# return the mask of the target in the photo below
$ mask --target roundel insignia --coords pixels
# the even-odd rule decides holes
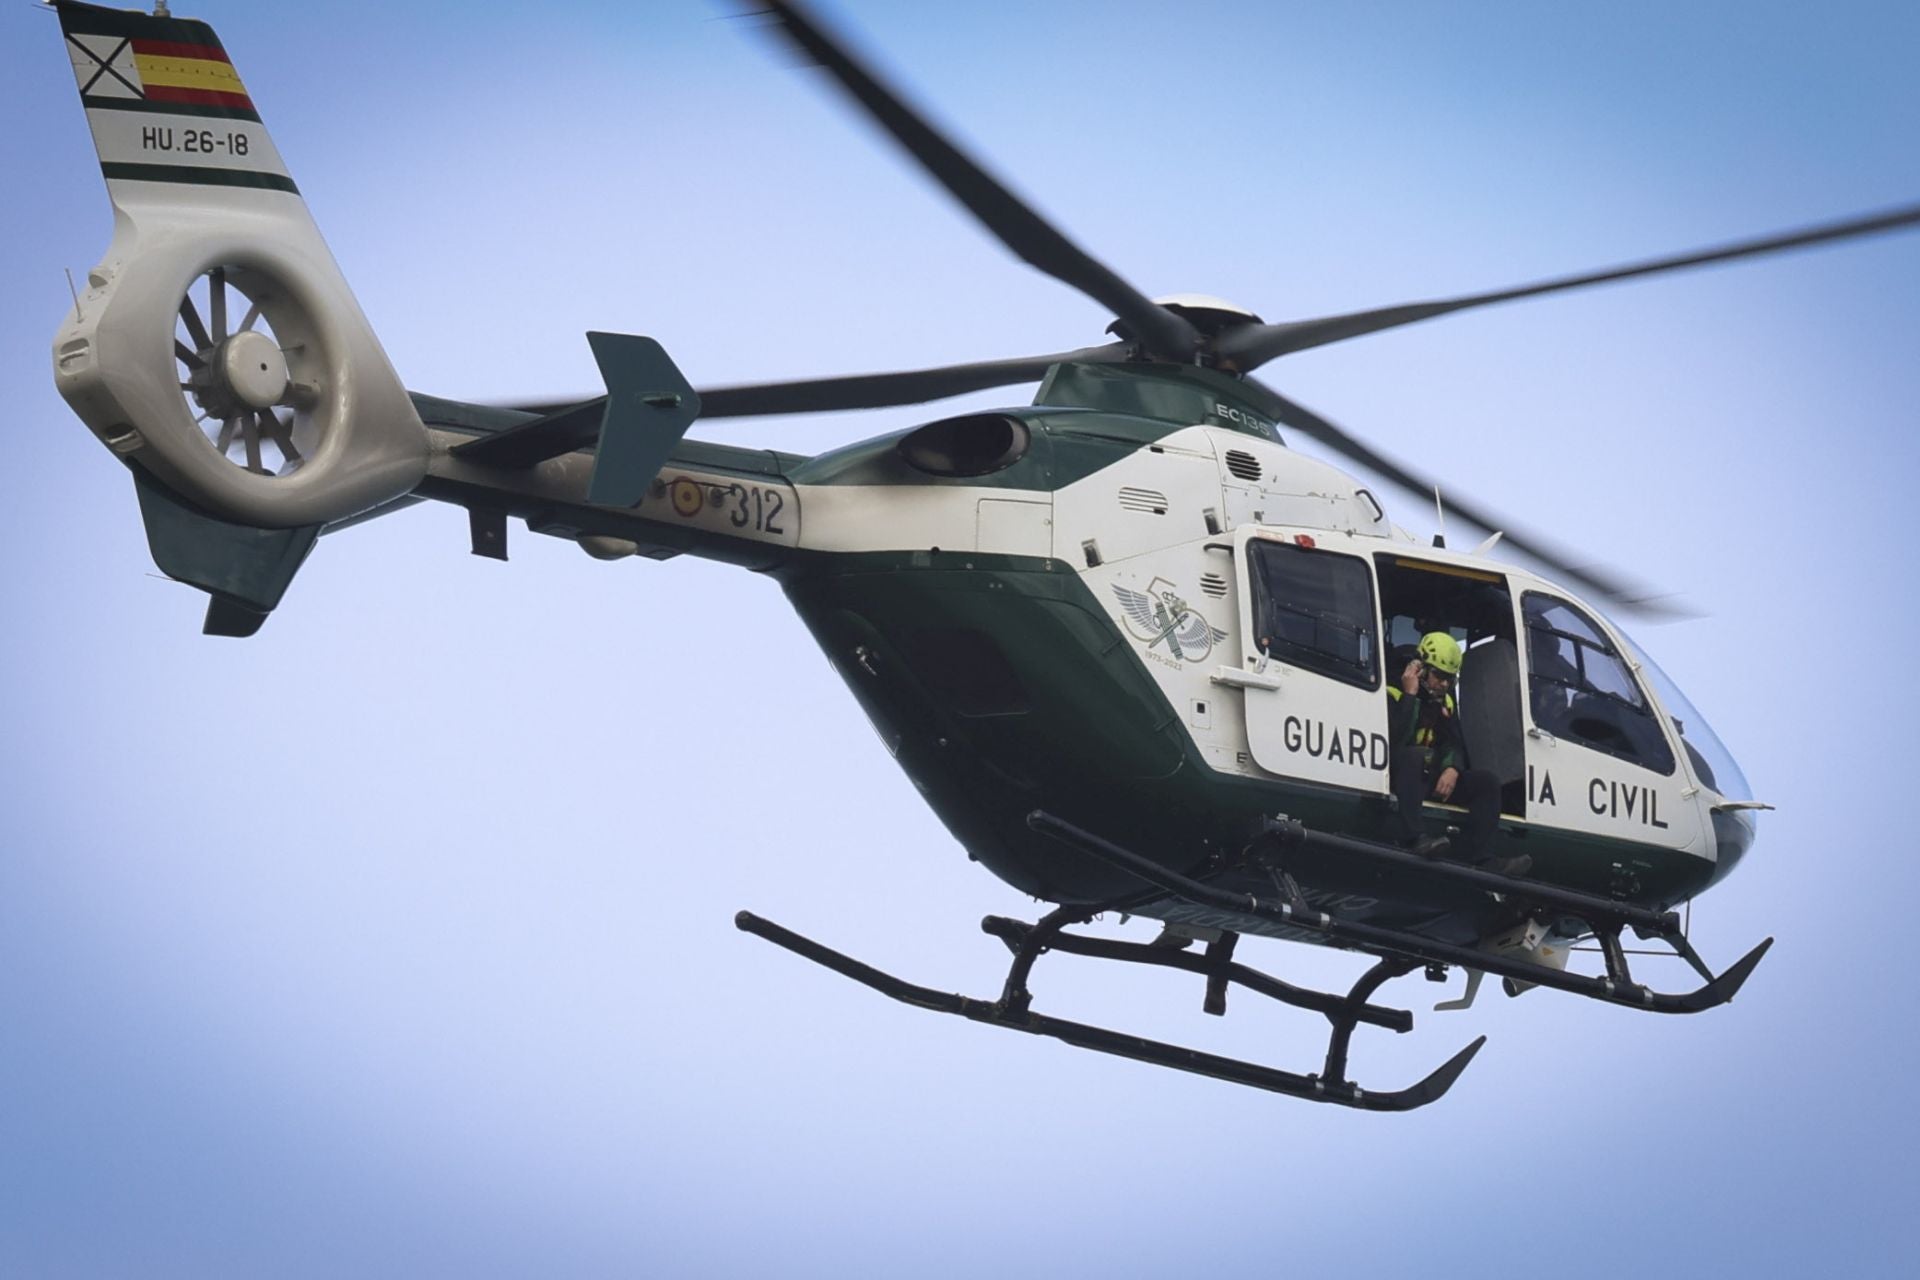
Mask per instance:
[[[704,504],[705,496],[699,483],[685,476],[674,478],[669,487],[669,495],[674,511],[683,518],[690,518],[699,513]]]

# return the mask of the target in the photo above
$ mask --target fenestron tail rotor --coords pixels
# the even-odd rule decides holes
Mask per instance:
[[[56,0],[55,8],[113,211],[113,239],[53,340],[55,386],[81,420],[133,473],[150,548],[161,571],[209,593],[208,632],[250,635],[277,604],[323,528],[410,493],[427,472],[432,440],[323,240],[236,67],[210,25],[157,9],[152,13]]]
[[[220,456],[258,476],[290,476],[318,447],[321,430],[311,410],[321,395],[316,362],[306,360],[303,342],[283,343],[275,330],[268,305],[285,319],[286,299],[256,272],[217,265],[195,279],[180,300],[174,343],[180,388],[202,432]]]

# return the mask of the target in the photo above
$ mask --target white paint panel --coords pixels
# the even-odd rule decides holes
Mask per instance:
[[[668,464],[660,473],[639,506],[636,514],[669,525],[685,525],[707,532],[788,546],[800,544],[801,512],[794,486],[776,478],[701,471]]]
[[[1221,472],[1228,529],[1247,523],[1296,526],[1386,537],[1393,533],[1381,507],[1360,496],[1358,483],[1336,468],[1281,447],[1222,433],[1214,440],[1222,456]],[[1254,457],[1260,465],[1261,475],[1256,481],[1234,475],[1224,456],[1229,449]]]
[[[1054,555],[1083,565],[1083,546],[1089,539],[1097,543],[1102,561],[1118,561],[1183,544],[1207,534],[1204,512],[1219,509],[1221,499],[1218,466],[1203,428],[1188,428],[1175,432],[1154,446],[1145,446],[1107,467],[1057,491],[1055,496]]]
[[[1527,820],[1533,824],[1631,840],[1710,855],[1711,850],[1698,798],[1682,794],[1691,787],[1683,769],[1667,777],[1561,737],[1528,735],[1528,791]]]
[[[287,169],[263,125],[251,120],[92,109],[86,112],[102,163],[161,164],[178,167],[237,170],[288,177]]]
[[[1232,662],[1238,651],[1238,619],[1232,600],[1205,595],[1198,585],[1204,572],[1229,573],[1229,555],[1205,549],[1205,536],[1175,547],[1084,570],[1081,579],[1179,715],[1184,730],[1217,769],[1242,773],[1237,761],[1245,746],[1238,695],[1216,687],[1208,677],[1223,662]]]
[[[978,500],[977,507],[975,550],[985,553],[1047,557],[1051,555],[1052,529],[1052,501],[996,498]]]
[[[975,548],[981,500],[1008,498],[1008,489],[929,484],[904,486],[808,485],[796,488],[806,519],[806,533],[801,545],[811,550],[842,552],[914,550],[970,551]]]
[[[122,36],[77,33],[68,36],[67,47],[78,87],[84,95],[99,98],[142,99],[142,86],[130,41]]]

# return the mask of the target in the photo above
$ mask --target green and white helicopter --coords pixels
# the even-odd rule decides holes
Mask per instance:
[[[496,407],[408,392],[383,353],[214,31],[198,21],[54,0],[116,216],[114,237],[54,340],[55,382],[78,416],[132,472],[154,559],[166,574],[210,594],[205,631],[236,638],[257,632],[322,534],[427,499],[467,509],[475,554],[506,559],[509,517],[603,558],[696,555],[777,579],[901,766],[973,860],[1056,909],[1037,923],[985,920],[1014,956],[999,997],[975,1000],[908,983],[745,912],[737,925],[899,1000],[989,1024],[1303,1098],[1377,1110],[1407,1110],[1441,1097],[1483,1044],[1478,1039],[1414,1086],[1364,1091],[1347,1077],[1348,1043],[1358,1023],[1408,1031],[1412,1014],[1372,1003],[1381,983],[1416,971],[1467,973],[1466,1005],[1485,974],[1656,1012],[1695,1012],[1731,999],[1771,940],[1716,975],[1690,945],[1674,908],[1722,879],[1754,843],[1757,801],[1704,720],[1599,608],[1648,609],[1641,594],[1488,512],[1455,500],[1454,514],[1496,534],[1467,554],[1413,539],[1364,483],[1284,447],[1283,426],[1422,495],[1433,483],[1251,377],[1279,356],[1476,307],[1904,228],[1920,222],[1916,207],[1516,288],[1280,324],[1209,296],[1145,297],[1012,195],[880,82],[800,5],[768,0],[769,27],[820,66],[1008,249],[1117,314],[1113,342],[1055,354],[905,372],[694,390],[651,338],[590,333],[607,393],[577,401]],[[1233,986],[1326,1015],[1332,1031],[1321,1071],[1300,1075],[1034,1013],[1027,983],[1033,962],[1049,950],[1194,972],[1215,1014]],[[1501,784],[1500,852],[1531,857],[1524,878],[1414,854],[1393,838],[1385,691],[1422,632],[1445,629],[1465,648],[1458,713],[1469,756]],[[947,418],[810,457],[684,439],[694,420],[903,405],[1038,381],[1032,404]],[[1301,990],[1235,960],[1242,936],[1303,941],[1371,954],[1379,961],[1345,994]],[[1657,994],[1631,976],[1623,935],[1663,941],[1701,975],[1696,991]],[[1105,911],[1163,922],[1150,944],[1071,931]],[[1597,938],[1604,974],[1569,970],[1570,947]],[[1441,834],[1462,811],[1429,802],[1416,822]],[[1500,541],[1546,567],[1552,578],[1487,555]]]

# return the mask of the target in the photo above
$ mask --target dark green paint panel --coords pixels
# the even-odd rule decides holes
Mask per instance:
[[[318,537],[320,525],[291,529],[263,529],[224,520],[200,512],[170,492],[138,465],[130,466],[154,562],[167,576],[263,615],[275,608]]]
[[[1715,811],[1711,820],[1716,839],[1717,857],[1712,882],[1718,882],[1731,872],[1751,847],[1758,835],[1753,813],[1739,811],[1729,812]]]
[[[899,453],[900,441],[919,427],[911,427],[835,449],[806,460],[788,477],[796,484],[816,485],[917,486],[935,487],[944,486],[1006,488],[1040,491],[1052,490],[1051,445],[1043,429],[1023,410],[1006,410],[1003,415],[1025,421],[1033,435],[1025,455],[1004,469],[987,475],[957,478],[931,475],[911,467]]]
[[[1111,875],[1025,830],[1025,814],[1040,806],[1069,812],[1113,830],[1103,808],[1117,789],[1161,789],[1186,766],[1180,732],[1164,699],[1072,574],[873,567],[865,570],[783,574],[790,598],[901,763],[969,853],[1020,889],[1052,899],[1108,895],[1119,888]],[[990,642],[1021,691],[1019,711],[966,715],[935,693],[942,681],[925,664],[942,650],[926,637],[958,632]]]
[[[686,439],[681,441],[669,457],[668,465],[678,465],[696,469],[731,471],[741,474],[776,478],[789,477],[810,459],[806,456],[771,450],[746,448],[693,439]]]
[[[1051,369],[1035,398],[1035,406],[1069,406],[1183,426],[1204,423],[1274,441],[1280,437],[1268,417],[1256,409],[1238,378],[1201,367],[1158,364],[1060,364]]]

